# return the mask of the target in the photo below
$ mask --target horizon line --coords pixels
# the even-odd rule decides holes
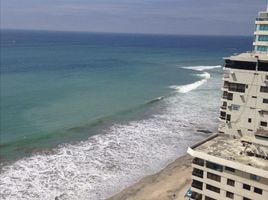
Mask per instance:
[[[49,32],[60,32],[79,33],[84,33],[103,34],[123,34],[148,35],[157,35],[176,36],[202,36],[221,37],[252,37],[252,35],[227,35],[209,34],[199,34],[201,35],[195,34],[189,34],[183,33],[185,34],[179,33],[151,33],[133,32],[118,32],[100,31],[95,31],[71,30],[61,30],[43,29],[25,29],[7,28],[2,28],[0,31],[33,31],[42,32],[40,31]]]

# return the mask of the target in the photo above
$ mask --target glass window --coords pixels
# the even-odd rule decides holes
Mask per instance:
[[[226,193],[226,197],[233,199],[234,197],[234,193],[232,193],[228,191]]]
[[[231,115],[229,114],[227,114],[227,117],[226,119],[229,123],[231,120]]]
[[[226,171],[235,172],[235,169],[230,167],[225,166],[225,169]]]
[[[250,174],[250,178],[253,180],[258,181],[260,180],[260,176],[254,175],[255,174]]]
[[[195,200],[202,200],[202,194],[200,194],[196,192],[193,191],[191,195],[191,198]]]
[[[268,93],[268,86],[261,86],[260,88],[260,92],[267,93]]]
[[[231,179],[227,179],[227,185],[234,186],[235,185],[235,181]]]
[[[220,193],[220,188],[207,184],[206,187],[206,189],[210,190],[217,193]]]
[[[259,26],[259,30],[268,30],[268,25],[264,24],[262,24]]]
[[[203,170],[197,169],[198,168],[193,168],[193,170],[192,175],[202,178],[203,178]]]
[[[219,165],[218,164],[207,161],[206,163],[206,167],[214,170],[222,172],[223,170],[223,166]]]
[[[265,52],[267,51],[267,46],[257,46],[256,50],[258,51]]]
[[[260,124],[262,126],[267,127],[267,122],[261,121]]]
[[[249,190],[250,192],[250,185],[244,184],[243,185],[243,189]]]
[[[193,161],[193,163],[201,166],[204,166],[204,160],[199,158],[194,158]]]
[[[235,83],[229,83],[229,91],[242,92],[244,93],[246,88],[246,85],[245,84]]]
[[[192,187],[202,190],[203,188],[203,183],[199,181],[195,180],[193,180],[192,183]]]
[[[268,99],[263,99],[263,103],[268,104]]]
[[[206,196],[205,195],[205,200],[216,200],[216,199]]]
[[[258,41],[268,41],[268,35],[259,35],[258,37]]]
[[[207,172],[207,178],[218,182],[221,182],[221,176],[211,173]]]
[[[264,191],[262,189],[258,188],[255,187],[254,190],[254,192],[262,195],[262,191]]]

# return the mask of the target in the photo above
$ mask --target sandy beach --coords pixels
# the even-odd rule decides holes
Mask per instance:
[[[106,200],[172,200],[181,200],[184,196],[190,185],[191,164],[192,158],[188,155],[184,155],[173,162],[159,172],[155,174],[144,177],[140,181],[109,198]]]

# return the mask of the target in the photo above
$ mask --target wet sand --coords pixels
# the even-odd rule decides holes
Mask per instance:
[[[140,181],[129,187],[109,198],[106,200],[172,200],[180,200],[184,199],[184,196],[190,185],[191,181],[191,163],[192,159],[188,154],[177,159],[159,172],[155,174],[144,177]]]

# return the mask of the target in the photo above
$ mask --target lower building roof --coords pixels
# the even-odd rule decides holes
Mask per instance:
[[[202,144],[194,149],[194,151],[201,152],[209,155],[238,163],[245,165],[250,166],[267,171],[268,171],[268,140],[267,142],[267,146],[258,144],[251,143],[250,140],[243,140],[243,138],[237,138],[231,135],[224,134],[220,134],[219,136]]]

